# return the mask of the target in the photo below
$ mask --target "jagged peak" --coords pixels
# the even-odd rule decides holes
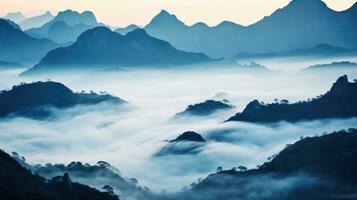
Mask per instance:
[[[330,93],[334,95],[338,95],[344,92],[342,91],[351,83],[349,83],[347,75],[342,75],[344,76],[339,77],[335,83],[333,85],[330,91]]]
[[[249,103],[248,104],[244,110],[243,112],[248,112],[253,111],[259,109],[263,106],[256,98],[255,100],[254,100]]]

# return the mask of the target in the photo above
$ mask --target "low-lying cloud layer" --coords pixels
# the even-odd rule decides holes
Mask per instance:
[[[8,152],[16,151],[25,156],[30,163],[68,163],[72,161],[95,163],[100,160],[105,160],[120,170],[124,176],[137,178],[140,185],[147,186],[156,191],[163,189],[170,191],[176,191],[215,171],[217,167],[230,168],[242,165],[251,168],[263,163],[270,156],[277,153],[284,148],[286,144],[295,142],[302,136],[315,135],[351,127],[357,123],[357,119],[313,121],[293,124],[283,122],[272,125],[261,125],[237,122],[221,123],[234,113],[242,110],[248,102],[256,98],[263,101],[272,102],[274,98],[296,101],[316,96],[327,91],[335,80],[342,74],[319,73],[301,74],[294,72],[275,72],[270,74],[242,72],[236,70],[234,66],[223,69],[215,68],[202,68],[174,70],[162,70],[107,72],[92,73],[68,77],[51,77],[56,81],[62,82],[76,91],[85,90],[104,91],[127,100],[131,105],[121,106],[103,103],[93,106],[79,106],[64,110],[54,110],[56,118],[48,121],[39,121],[22,118],[0,119],[0,147]],[[174,114],[184,109],[187,105],[200,102],[206,99],[221,97],[222,95],[238,107],[234,111],[201,119],[172,120]],[[206,139],[207,143],[201,152],[195,155],[172,155],[160,157],[153,156],[171,140],[186,131],[196,131]],[[5,89],[24,80],[15,79],[12,75],[1,73],[0,87]],[[350,78],[357,78],[357,72],[350,72]]]

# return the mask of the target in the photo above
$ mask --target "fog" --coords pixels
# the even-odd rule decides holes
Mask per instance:
[[[262,125],[238,122],[222,123],[235,113],[242,111],[249,102],[256,99],[266,102],[273,102],[274,98],[287,99],[292,102],[309,98],[325,93],[339,77],[347,72],[350,80],[357,78],[357,69],[342,72],[299,72],[295,70],[282,70],[271,66],[278,66],[279,62],[266,65],[274,71],[266,72],[239,70],[235,65],[227,66],[196,66],[191,68],[108,71],[102,71],[46,76],[38,78],[18,77],[19,71],[0,71],[0,89],[10,89],[13,85],[24,81],[27,82],[50,79],[64,84],[75,91],[104,91],[121,98],[130,103],[124,106],[104,103],[90,106],[79,106],[63,110],[54,109],[55,116],[51,120],[41,121],[19,118],[0,119],[0,147],[8,152],[16,151],[27,158],[27,162],[32,164],[59,163],[68,163],[72,161],[95,163],[100,160],[107,161],[120,170],[123,176],[138,178],[140,185],[146,186],[155,191],[165,189],[169,191],[177,191],[200,178],[204,178],[215,171],[217,167],[230,168],[241,165],[253,168],[266,161],[268,157],[277,153],[290,143],[294,143],[302,136],[311,136],[346,128],[354,127],[357,123],[357,119],[334,119],[295,123],[282,122],[271,125]],[[181,155],[153,156],[171,140],[186,131],[194,131],[200,133],[208,141],[202,151],[195,155]],[[227,99],[236,106],[234,110],[200,118],[172,119],[175,114],[184,110],[186,106],[212,98],[219,99]],[[304,64],[292,63],[293,66],[308,67]],[[294,68],[287,65],[286,69]]]

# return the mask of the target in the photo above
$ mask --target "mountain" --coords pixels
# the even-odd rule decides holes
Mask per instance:
[[[341,194],[353,194],[357,187],[356,175],[354,166],[357,164],[357,158],[354,156],[357,151],[357,129],[350,129],[347,131],[343,130],[326,135],[313,137],[307,137],[302,139],[294,144],[289,145],[279,153],[273,156],[271,161],[267,162],[255,169],[248,170],[243,166],[229,170],[218,169],[217,173],[209,175],[209,176],[193,186],[190,190],[183,192],[176,197],[171,199],[187,199],[196,200],[204,198],[208,200],[221,199],[264,199],[268,200],[279,199],[295,200],[302,199],[321,199],[336,198]]]
[[[135,30],[135,29],[139,29],[141,27],[136,26],[138,25],[133,24],[131,25],[130,25],[124,28],[118,28],[114,30],[116,32],[122,35],[124,35]]]
[[[287,52],[273,53],[260,53],[256,54],[246,53],[241,53],[235,56],[234,58],[239,60],[242,59],[252,59],[250,58],[258,59],[271,58],[292,57],[319,57],[340,56],[353,55],[356,53],[353,51],[345,48],[337,47],[326,44],[319,44],[319,45],[308,48],[300,48],[291,50]]]
[[[166,42],[149,36],[143,29],[137,29],[123,36],[104,27],[98,27],[82,33],[75,43],[68,47],[60,48],[54,50],[50,52],[42,59],[40,63],[35,66],[24,74],[31,74],[53,70],[62,70],[78,68],[84,68],[89,69],[91,68],[102,69],[139,66],[169,66],[191,64],[211,61],[212,60],[203,54],[195,53],[190,53],[178,50]]]
[[[191,131],[186,131],[188,132],[185,132],[179,136],[175,139],[170,141],[171,143],[174,142],[188,141],[195,142],[205,142],[205,139],[199,134],[195,132]]]
[[[106,192],[102,192],[84,185],[78,183],[72,182],[68,174],[64,174],[48,181],[41,177],[24,168],[6,153],[0,150],[0,198],[5,200],[9,199],[26,200],[32,199],[51,200],[71,200],[75,199],[80,200],[118,200],[118,197]]]
[[[235,108],[234,106],[230,104],[228,100],[219,101],[213,100],[207,100],[207,101],[200,103],[195,104],[193,105],[189,105],[185,110],[181,112],[176,114],[177,117],[184,116],[205,116],[210,115],[218,111],[222,111],[231,109]]]
[[[223,56],[226,52],[232,50],[226,41],[233,40],[237,37],[235,33],[240,31],[243,27],[232,22],[224,22],[214,27],[210,27],[203,23],[198,23],[192,26],[187,26],[174,15],[171,14],[164,10],[162,10],[158,15],[154,17],[148,25],[146,25],[144,29],[151,35],[160,39],[167,41],[178,49],[182,49],[187,51],[198,52],[203,52],[208,55],[219,58]]]
[[[107,185],[113,188],[120,197],[124,199],[146,199],[154,195],[146,188],[139,186],[138,181],[134,178],[126,178],[121,176],[119,171],[108,163],[103,161],[99,161],[96,165],[91,165],[87,163],[83,164],[80,162],[72,162],[68,165],[60,164],[56,164],[36,165],[31,168],[33,172],[49,180],[53,177],[68,173],[72,180],[76,182],[88,185],[95,188],[99,190]]]
[[[307,70],[322,70],[333,69],[337,70],[344,69],[356,69],[357,67],[357,63],[355,63],[347,61],[344,61],[340,62],[334,62],[327,64],[320,64],[311,66],[306,69]]]
[[[0,18],[0,60],[5,60],[11,62],[20,62],[25,64],[30,63],[38,62],[38,60],[42,57],[50,50],[58,46],[51,41],[46,39],[39,39],[31,37],[26,34],[19,29],[15,26],[7,21]]]
[[[342,54],[350,53],[352,51],[345,48],[337,47],[336,47],[326,44],[320,44],[316,46],[311,48],[297,49],[290,51],[284,54],[284,56],[295,56],[293,57],[302,56],[328,56]]]
[[[2,18],[7,19],[8,19],[16,23],[19,23],[27,19],[21,12],[12,12],[14,13],[9,13],[5,16]]]
[[[44,14],[28,18],[19,22],[19,24],[23,30],[27,30],[27,29],[39,27],[43,25],[53,19],[55,17],[49,12],[44,13]]]
[[[81,13],[71,10],[64,10],[66,11],[59,12],[52,20],[41,26],[36,28],[32,28],[26,31],[26,33],[32,36],[39,38],[48,38],[58,43],[64,43],[62,44],[69,43],[75,41],[80,34],[89,29],[101,25],[97,21],[93,13],[89,11],[85,11]]]
[[[206,143],[206,140],[199,134],[195,132],[191,131],[187,131],[177,137],[176,139],[172,140],[158,151],[154,156],[158,156],[179,155],[191,155],[198,154],[202,150]]]
[[[125,101],[107,94],[85,93],[75,93],[61,83],[48,81],[46,82],[36,82],[28,84],[22,84],[15,86],[10,90],[6,91],[6,90],[1,91],[0,96],[0,117],[13,116],[20,116],[41,119],[49,117],[52,114],[50,108],[65,108],[72,107],[76,105],[88,105],[97,104],[103,102],[124,103]]]
[[[150,35],[167,41],[177,48],[188,51],[197,52],[202,52],[212,57],[232,57],[240,53],[249,53],[254,54],[287,52],[294,49],[303,48],[309,48],[321,44],[327,44],[348,49],[357,49],[357,25],[357,3],[349,9],[339,12],[329,9],[325,3],[320,0],[292,0],[286,7],[279,9],[272,14],[251,25],[245,27],[229,22],[224,22],[214,27],[210,27],[202,23],[199,23],[193,26],[187,26],[175,16],[165,11],[160,12],[145,28]]]
[[[357,107],[355,102],[357,102],[357,82],[349,82],[346,74],[335,82],[330,90],[325,94],[316,98],[314,98],[310,101],[306,101],[290,104],[289,104],[287,100],[283,100],[279,103],[268,104],[266,105],[261,103],[257,100],[250,102],[242,112],[237,114],[226,121],[239,121],[261,123],[270,123],[282,121],[296,122],[297,121],[321,119],[336,118],[348,118],[357,116]]]

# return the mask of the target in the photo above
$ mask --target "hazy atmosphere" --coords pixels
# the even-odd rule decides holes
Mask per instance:
[[[89,200],[175,200],[296,199],[338,199],[342,196],[354,199],[357,186],[357,43],[357,0],[306,0],[202,1],[123,0],[115,1],[48,1],[30,0],[25,2],[16,0],[0,2],[0,113],[0,199]]]

